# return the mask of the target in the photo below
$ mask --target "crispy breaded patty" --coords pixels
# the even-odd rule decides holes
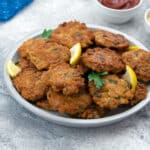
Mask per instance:
[[[41,100],[36,102],[36,106],[37,106],[43,109],[48,110],[52,110],[50,105],[48,101],[49,100]]]
[[[148,90],[146,86],[144,84],[140,83],[138,83],[136,87],[134,96],[132,100],[130,102],[131,107],[132,106],[136,104],[142,100],[146,98]]]
[[[20,58],[17,64],[21,69],[30,68],[35,68],[35,66],[28,60],[24,58]]]
[[[101,89],[97,89],[95,85],[91,80],[89,83],[89,91],[92,97],[93,97],[93,101],[102,108],[110,109],[111,110],[116,108],[121,105],[126,104],[128,104],[131,99],[132,99],[134,95],[134,91],[130,89],[130,87],[127,82],[123,79],[121,79],[116,75],[110,75],[103,77],[103,79],[105,84]]]
[[[70,66],[69,64],[63,63],[61,64],[59,64],[51,66],[49,70],[49,82],[51,86],[54,91],[62,91],[64,95],[70,95],[75,94],[79,92],[81,88],[83,88],[85,84],[84,83],[84,78],[81,77],[81,71],[79,71],[79,70],[75,68]]]
[[[83,91],[79,91],[81,92],[72,96],[66,96],[59,92],[56,92],[51,89],[49,89],[49,91],[47,95],[47,98],[52,109],[53,110],[72,115],[76,114],[82,111],[90,105],[92,101],[91,102],[91,98],[90,96],[87,92]]]
[[[21,57],[26,58],[28,58],[28,51],[30,51],[32,49],[36,49],[38,46],[40,49],[40,44],[41,46],[45,43],[46,39],[41,38],[37,38],[35,39],[30,39],[24,42],[18,49],[18,51]]]
[[[129,41],[126,39],[125,38],[123,35],[117,34],[112,33],[107,31],[101,30],[96,30],[95,32],[94,30],[95,41],[97,45],[102,46],[109,48],[113,48],[118,50],[122,50],[127,48],[128,46],[129,48]]]
[[[22,71],[22,72],[20,73],[13,79],[13,83],[19,93],[26,99],[30,101],[36,101],[42,98],[43,98],[44,95],[46,95],[47,88],[48,88],[46,84],[45,85],[45,81],[46,80],[42,79],[43,73],[36,70],[37,69],[31,68],[27,68],[23,70]]]
[[[122,59],[124,62],[125,63],[134,69],[135,73],[136,71],[137,78],[146,82],[149,82],[150,80],[150,52],[142,50],[136,50],[134,51],[128,51],[122,54]]]
[[[68,48],[66,47],[53,42],[50,42],[46,41],[43,39],[44,42],[41,44],[40,42],[38,46],[38,43],[36,43],[36,46],[31,48],[28,52],[29,58],[31,62],[35,65],[38,70],[47,69],[48,69],[50,65],[56,63],[65,62],[69,61],[70,57],[70,52]]]
[[[91,49],[87,49],[85,53],[83,53],[81,60],[83,61],[84,65],[95,71],[99,72],[103,71],[114,72],[119,72],[125,69],[125,66],[121,59],[121,58],[116,52],[106,48],[95,48]]]
[[[85,48],[94,43],[92,41],[94,37],[92,32],[88,29],[84,23],[82,23],[75,21],[71,21],[69,22],[64,22],[64,23],[59,25],[58,28],[55,29],[52,34],[51,39],[52,41],[56,41],[56,42],[66,46],[70,48],[75,44],[79,42],[81,43],[82,48]]]
[[[100,118],[104,117],[105,113],[105,110],[104,109],[99,107],[100,106],[90,105],[92,106],[87,107],[84,111],[73,116],[74,117],[85,119],[93,119]]]

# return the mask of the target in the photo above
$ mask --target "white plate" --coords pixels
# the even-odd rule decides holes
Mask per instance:
[[[35,106],[30,103],[23,98],[16,90],[13,85],[11,80],[7,74],[6,71],[6,64],[5,62],[4,69],[4,76],[5,82],[11,94],[18,103],[19,103],[27,109],[37,115],[49,121],[54,123],[72,127],[95,127],[102,126],[114,123],[122,120],[132,115],[141,109],[150,102],[150,90],[148,90],[148,93],[147,98],[142,101],[133,107],[131,108],[125,109],[121,108],[116,111],[114,111],[113,115],[111,114],[108,116],[103,118],[95,119],[79,119],[69,118],[68,116],[58,113],[54,112],[46,111]],[[42,30],[39,30],[21,40],[13,47],[12,48],[11,52],[7,59],[12,59],[15,63],[18,59],[18,55],[17,48],[25,41],[30,38],[36,37],[40,35],[42,32]],[[124,35],[133,45],[137,45],[142,48],[145,49],[147,49],[143,44],[131,37],[126,34],[110,28],[99,26],[92,25],[88,25],[89,28],[94,29],[103,29],[112,32]]]

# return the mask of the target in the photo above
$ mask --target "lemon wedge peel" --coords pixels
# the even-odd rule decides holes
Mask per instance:
[[[81,44],[79,43],[75,44],[70,50],[71,54],[70,63],[72,65],[76,65],[78,63],[81,56],[82,51]]]
[[[131,45],[133,46],[130,46],[126,49],[129,51],[139,50],[141,48],[135,45]]]
[[[13,78],[14,77],[20,72],[21,72],[21,68],[16,65],[11,61],[13,60],[8,60],[6,64],[6,70],[9,76]]]
[[[137,79],[136,74],[132,68],[130,66],[126,65],[126,72],[124,76],[124,78],[131,86],[133,90],[135,90],[137,83]]]

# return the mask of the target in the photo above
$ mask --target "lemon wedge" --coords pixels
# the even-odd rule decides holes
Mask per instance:
[[[14,77],[20,72],[21,72],[21,68],[16,65],[10,60],[8,60],[6,64],[6,70],[9,76],[13,78]]]
[[[133,87],[131,88],[135,90],[137,83],[137,79],[136,74],[132,68],[130,66],[126,65],[126,72],[124,76],[124,79]]]
[[[140,49],[138,46],[134,45],[133,46],[129,46],[127,50],[131,51]]]
[[[82,44],[78,43],[74,45],[70,50],[71,53],[70,64],[73,65],[77,64],[80,58],[82,50],[81,45]]]

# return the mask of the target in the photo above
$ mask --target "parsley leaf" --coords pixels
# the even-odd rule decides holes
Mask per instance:
[[[102,71],[104,72],[97,73],[101,76],[109,75],[108,74],[108,72],[106,71]]]
[[[53,31],[52,29],[44,29],[44,30],[41,36],[44,38],[50,38],[51,35]]]
[[[102,78],[100,77],[106,75],[109,73],[105,71],[100,73],[94,72],[89,73],[88,77],[89,81],[94,81],[95,87],[96,85],[96,88],[100,89],[104,84],[104,82]]]

